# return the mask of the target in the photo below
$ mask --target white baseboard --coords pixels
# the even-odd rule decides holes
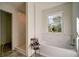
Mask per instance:
[[[23,53],[21,54],[26,55],[25,51],[24,51],[21,49],[17,47],[16,49],[15,47],[16,51],[18,51],[19,53]]]
[[[48,57],[48,55],[45,55],[47,54],[40,52],[36,52],[39,54],[45,57]]]

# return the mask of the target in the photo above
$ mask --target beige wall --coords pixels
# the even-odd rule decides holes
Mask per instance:
[[[16,41],[17,41],[17,46],[20,46],[18,47],[25,45],[26,45],[26,15],[24,13],[18,12],[17,13],[17,18],[16,16],[17,21],[16,19],[17,23],[17,26],[16,24],[17,28],[15,29],[17,29],[17,33],[18,37]]]
[[[27,13],[26,18],[26,47],[27,51],[26,49],[26,55],[31,56],[30,42],[30,38],[33,38],[34,36],[34,3],[29,3],[27,4],[26,5],[26,15]],[[18,20],[20,22],[19,19],[16,18],[20,16],[16,15],[18,14],[17,10],[11,6],[10,6],[9,2],[8,4],[6,3],[0,3],[0,9],[1,9],[8,12],[12,13],[12,44],[14,46],[12,46],[14,50],[16,46],[17,48],[18,43],[17,45],[18,41],[18,37],[19,39],[18,34],[19,34],[18,31],[19,30],[18,25]],[[24,35],[20,36],[23,37],[23,36]],[[23,17],[25,17],[24,15]],[[27,21],[27,19],[28,19],[28,20]],[[22,24],[20,24],[20,25],[21,25]],[[22,29],[22,28],[21,27],[21,29]],[[20,40],[20,42],[21,42],[21,41]],[[28,53],[27,54],[27,52],[28,52]]]
[[[16,49],[14,48],[16,47],[18,43],[17,44],[18,34],[18,22],[17,19],[18,21],[17,17],[18,17],[17,13],[18,13],[15,8],[15,7],[10,6],[9,2],[8,4],[6,3],[2,3],[1,1],[0,5],[0,9],[1,9],[8,12],[12,13],[12,49]],[[22,37],[21,35],[20,37]],[[24,39],[23,37],[22,39]]]

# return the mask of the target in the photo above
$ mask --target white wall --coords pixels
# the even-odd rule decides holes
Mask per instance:
[[[47,43],[50,44],[60,47],[58,46],[62,47],[63,44],[66,48],[66,44],[70,44],[71,42],[70,43],[71,37],[71,31],[72,33],[71,28],[72,12],[72,7],[70,3],[69,4],[67,3],[68,4],[64,3],[66,4],[62,3],[54,3],[56,5],[53,5],[53,3],[34,3],[36,4],[36,24],[35,22],[36,26],[35,25],[36,29],[36,37],[40,39],[38,40],[40,40],[42,44],[44,40],[45,43],[45,40],[47,45]],[[48,14],[53,13],[58,11],[63,11],[64,12],[64,16],[63,19],[64,17],[63,24],[63,32],[61,33],[49,33],[48,30],[48,21],[46,17]],[[65,5],[60,5],[63,4]],[[61,6],[58,6],[59,5]]]
[[[77,25],[76,27],[77,23],[76,24],[77,20],[77,16],[79,19],[79,2],[74,2],[73,5],[73,19],[72,26],[73,24],[72,29],[72,35],[73,33],[72,37],[74,40],[75,38],[77,43],[76,47],[78,51],[78,57],[79,55],[79,36],[77,39]]]
[[[73,5],[73,19],[72,26],[73,24],[72,30],[73,28],[72,32],[73,30],[73,38],[76,38],[77,35],[76,30],[76,24],[77,16],[79,19],[79,7],[78,9],[79,3],[78,2],[74,2]]]
[[[33,54],[33,50],[31,50],[30,41],[31,38],[34,38],[34,3],[28,3],[27,6],[27,13],[26,11],[27,15],[26,20],[27,18],[26,23],[27,23],[26,27],[27,29],[26,34],[27,34],[29,35],[25,38],[28,39],[27,44],[28,42],[27,46],[28,52],[27,50],[28,54],[26,55],[31,56]]]
[[[26,28],[29,28],[27,29],[26,30],[26,34],[28,34],[28,36],[26,36],[26,39],[28,39],[27,44],[28,42],[27,47],[28,45],[27,50],[28,48],[27,53],[28,51],[27,55],[30,56],[32,55],[34,51],[32,50],[31,49],[30,44],[30,40],[32,37],[33,39],[35,34],[35,37],[40,39],[41,39],[42,31],[43,31],[42,24],[43,26],[42,21],[42,10],[44,10],[52,7],[55,6],[62,4],[63,3],[27,3],[26,8],[26,15],[27,13],[26,18]],[[35,5],[34,6],[34,4],[35,4]],[[35,18],[34,19],[34,17],[35,17]],[[34,33],[34,31],[35,31],[35,32]]]
[[[42,2],[38,3],[35,3],[35,12],[36,10],[35,15],[36,13],[35,17],[36,15],[35,22],[35,28],[36,32],[35,33],[37,38],[42,39],[41,37],[42,35],[44,26],[43,25],[44,23],[43,22],[44,18],[43,20],[44,15],[43,17],[43,12],[42,11],[47,9],[52,8],[59,5],[64,4],[64,2],[53,2],[55,3],[51,2]]]
[[[66,3],[68,4],[61,5],[54,8],[53,8],[43,11],[44,14],[43,15],[42,27],[43,25],[42,29],[43,27],[43,33],[42,40],[44,41],[48,41],[45,43],[53,43],[51,44],[59,47],[66,47],[70,45],[71,44],[70,39],[71,41],[71,27],[72,13],[72,5],[69,3],[70,4]],[[61,11],[63,12],[63,16],[62,25],[62,32],[60,33],[49,33],[48,30],[48,21],[47,17],[50,13],[51,14],[58,12],[62,12]],[[62,42],[62,43],[61,44],[61,42]],[[67,46],[67,44],[68,44],[68,45]]]

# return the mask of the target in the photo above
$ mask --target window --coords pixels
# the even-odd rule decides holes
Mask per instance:
[[[79,18],[77,16],[77,33],[79,36]]]
[[[49,15],[48,18],[48,32],[62,32],[62,21],[63,17],[62,19],[63,13],[57,13],[53,15]]]

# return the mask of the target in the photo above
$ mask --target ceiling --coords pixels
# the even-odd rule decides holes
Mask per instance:
[[[65,2],[38,2],[34,4],[36,4],[36,6],[37,6],[42,10],[43,10],[53,7],[60,5],[64,3],[67,3]],[[7,4],[13,7],[18,11],[25,12],[26,10],[26,3],[24,2],[2,2],[4,3],[0,3],[1,4]]]
[[[45,10],[43,9],[46,9],[60,5],[65,3],[67,2],[38,2],[36,3],[41,9]],[[23,10],[24,11],[26,7],[26,3],[22,2],[8,2],[8,4],[9,4],[13,7],[19,10]]]
[[[42,2],[38,3],[37,1],[36,5],[42,10],[43,10],[55,7],[62,4],[67,3],[65,2]]]
[[[13,7],[18,11],[23,12],[25,12],[26,8],[26,3],[22,2],[8,2],[6,3]]]
[[[17,7],[23,4],[23,2],[7,2],[5,3],[9,4],[14,7]]]

